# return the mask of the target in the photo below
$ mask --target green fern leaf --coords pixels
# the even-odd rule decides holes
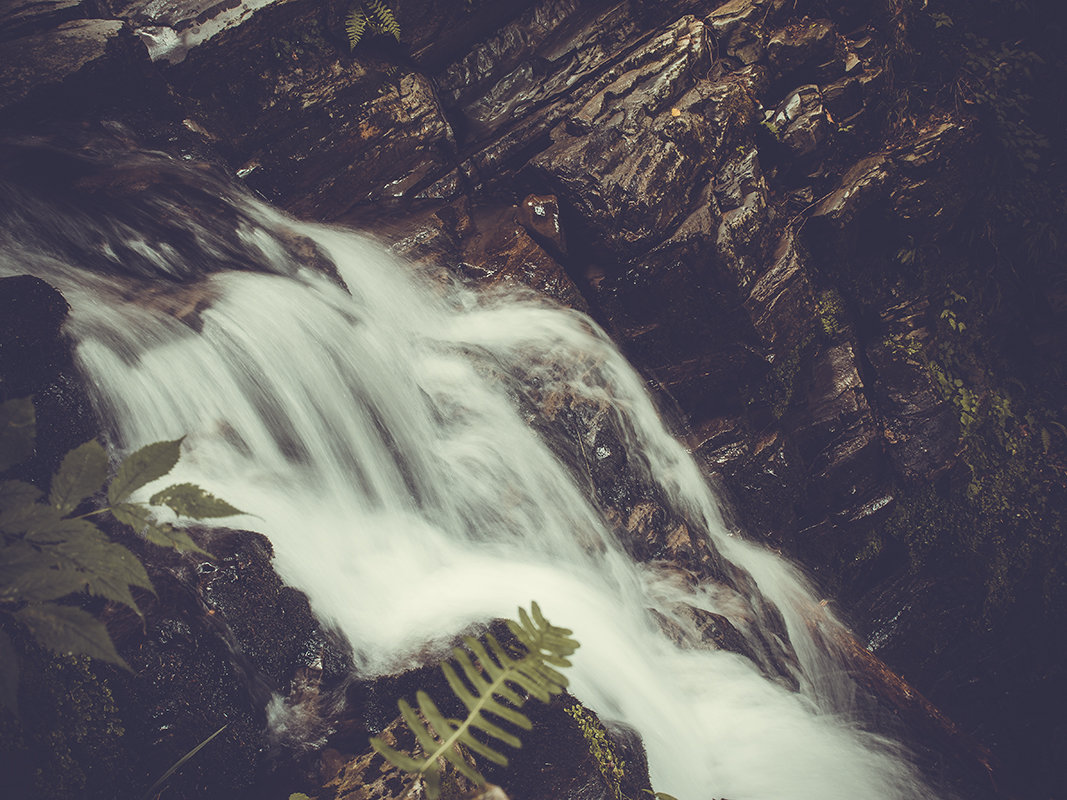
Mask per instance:
[[[368,17],[361,5],[352,9],[347,15],[345,21],[345,27],[351,49],[354,49],[362,39],[366,31],[368,23]]]
[[[511,656],[490,633],[485,636],[485,644],[469,636],[464,641],[468,652],[456,647],[452,654],[459,669],[446,661],[441,668],[452,691],[468,710],[468,717],[462,721],[446,718],[426,692],[417,692],[418,713],[403,699],[398,704],[401,715],[425,754],[425,758],[417,759],[397,751],[375,738],[370,739],[373,748],[391,763],[403,770],[424,775],[429,800],[436,800],[440,791],[440,763],[443,758],[476,784],[485,784],[485,779],[468,760],[468,752],[505,767],[508,759],[493,746],[494,740],[516,748],[522,745],[520,739],[494,722],[490,716],[527,730],[532,727],[531,721],[518,710],[528,695],[546,702],[563,690],[568,680],[553,667],[568,667],[568,658],[578,647],[569,630],[552,626],[544,617],[537,604],[533,602],[530,614],[519,608],[520,623],[508,621],[508,625],[526,651],[521,655]]]
[[[392,10],[381,0],[365,0],[364,7],[369,10],[372,17],[372,23],[377,31],[383,34],[392,36],[399,42],[401,32],[399,24]]]

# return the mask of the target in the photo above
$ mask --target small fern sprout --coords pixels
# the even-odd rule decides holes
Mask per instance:
[[[519,623],[508,619],[507,624],[526,652],[513,658],[492,634],[486,634],[483,641],[465,636],[466,649],[453,648],[454,665],[448,662],[442,663],[442,670],[452,691],[469,711],[465,720],[446,718],[426,692],[417,692],[418,712],[403,699],[398,702],[402,717],[423,750],[426,757],[420,758],[395,750],[376,737],[371,739],[372,747],[387,760],[404,771],[423,775],[430,800],[439,798],[442,758],[450,763],[462,774],[478,785],[486,784],[485,779],[471,763],[473,754],[503,767],[509,760],[496,749],[495,740],[516,748],[522,746],[519,737],[499,726],[496,721],[504,721],[524,730],[531,730],[532,722],[518,710],[529,696],[547,702],[567,686],[567,678],[556,669],[571,666],[568,658],[579,646],[569,630],[550,625],[535,601],[529,613],[519,608]]]
[[[350,10],[345,19],[345,27],[349,42],[350,48],[354,49],[364,36],[368,22],[368,18],[361,4]]]
[[[351,9],[345,17],[345,27],[351,49],[354,49],[366,34],[368,27],[374,32],[384,35],[391,35],[399,42],[401,29],[393,11],[385,4],[384,0],[360,0]]]

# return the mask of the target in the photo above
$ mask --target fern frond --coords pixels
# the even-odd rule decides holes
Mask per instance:
[[[350,10],[345,19],[345,29],[349,40],[350,48],[354,49],[364,36],[368,23],[368,18],[362,4]]]
[[[395,17],[394,12],[385,4],[384,0],[364,0],[364,7],[372,18],[372,23],[377,31],[383,34],[392,35],[399,42],[401,32],[399,24]]]
[[[426,692],[417,692],[418,712],[402,699],[398,704],[402,717],[426,755],[421,760],[395,750],[376,737],[370,739],[374,749],[394,765],[405,771],[421,774],[426,778],[427,794],[433,800],[439,796],[441,758],[447,761],[476,784],[485,784],[485,779],[467,759],[472,754],[504,767],[509,759],[493,747],[496,741],[518,749],[522,740],[496,723],[494,718],[525,730],[532,728],[530,720],[518,710],[528,695],[547,702],[566,687],[568,680],[554,668],[571,666],[568,658],[579,647],[570,630],[550,625],[535,601],[530,614],[519,608],[519,623],[508,620],[507,625],[526,651],[520,656],[512,657],[492,634],[486,634],[484,643],[472,637],[464,638],[467,650],[453,648],[454,665],[448,662],[442,663],[442,670],[452,691],[468,710],[468,716],[463,721],[446,718]],[[482,738],[473,735],[476,728]]]

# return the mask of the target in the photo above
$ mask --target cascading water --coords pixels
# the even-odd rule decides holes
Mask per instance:
[[[116,446],[125,449],[187,435],[176,480],[193,481],[255,515],[240,522],[270,537],[281,577],[307,593],[318,616],[350,639],[363,676],[405,669],[429,642],[443,644],[460,630],[538,599],[551,621],[573,628],[582,645],[570,674],[574,694],[602,716],[632,724],[645,740],[654,786],[686,800],[718,798],[926,798],[931,796],[896,744],[861,727],[853,703],[857,691],[832,646],[840,627],[792,567],[769,552],[731,535],[694,461],[665,430],[639,377],[588,318],[534,299],[485,294],[426,280],[357,233],[295,222],[235,192],[222,200],[205,178],[166,166],[222,213],[192,214],[164,183],[116,208],[114,203],[56,208],[12,188],[0,241],[0,271],[36,274],[58,286],[73,307],[68,328],[77,342],[77,358]],[[565,433],[530,424],[536,401],[551,394],[595,405],[616,427],[630,467],[659,490],[670,511],[711,544],[733,580],[693,585],[662,565],[634,562],[554,446]],[[700,633],[681,607],[721,614],[748,638],[753,657],[695,647]]]

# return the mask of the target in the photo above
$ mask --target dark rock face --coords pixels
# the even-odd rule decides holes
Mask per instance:
[[[248,14],[210,38],[201,35],[233,8],[196,2],[163,10],[134,2],[114,11],[157,42],[171,30],[182,45],[153,67],[131,51],[128,30],[76,3],[10,6],[1,49],[21,64],[0,81],[0,109],[14,109],[18,122],[56,114],[55,100],[121,68],[144,85],[164,77],[182,111],[151,135],[180,142],[184,152],[215,152],[249,186],[301,216],[364,223],[428,269],[443,263],[472,282],[524,286],[593,315],[669,398],[693,449],[730,500],[739,527],[799,557],[824,583],[860,608],[858,623],[901,669],[922,674],[924,691],[959,715],[1009,691],[1036,714],[1044,690],[1024,688],[1025,667],[991,669],[972,680],[982,687],[962,694],[945,688],[996,643],[998,634],[976,635],[956,652],[923,645],[955,635],[949,617],[968,616],[987,590],[977,572],[986,550],[959,556],[899,529],[959,509],[915,499],[955,485],[963,498],[991,467],[974,453],[971,414],[1001,415],[991,436],[1017,449],[1043,435],[1035,421],[1011,422],[1002,387],[975,363],[999,348],[982,341],[970,362],[948,369],[945,351],[965,346],[951,294],[970,280],[975,304],[1012,286],[977,279],[967,262],[988,255],[963,234],[988,177],[972,167],[991,135],[974,94],[948,103],[943,85],[909,84],[945,24],[910,4],[732,0],[728,3],[548,0],[515,4],[394,2],[404,33],[400,47],[377,40],[348,52],[337,6],[290,0]],[[700,577],[730,578],[641,482],[622,478],[625,464],[569,450],[560,457],[598,481],[598,501],[635,557],[670,562]],[[530,397],[544,424],[565,425],[612,454],[620,434],[577,398]],[[1051,321],[1003,351],[1061,354],[1062,285],[1042,282]],[[971,722],[972,731],[1009,741],[1019,732],[1038,750],[1047,743],[1004,713],[1001,723]],[[1049,423],[1040,474],[1059,475],[1062,443]],[[31,71],[32,55],[56,49],[55,42],[71,42],[65,62]],[[716,620],[703,620],[711,644],[733,650],[734,636]],[[1057,658],[1044,656],[1040,686],[1051,687]],[[1036,582],[1052,588],[1064,573],[1053,570]]]
[[[0,10],[4,25],[0,40],[0,58],[6,67],[0,74],[0,130],[12,121],[20,125],[72,113],[95,114],[136,104],[158,109],[165,104],[166,89],[151,66],[147,54],[131,31],[120,20],[85,18],[92,15],[88,2],[35,3],[7,2]]]
[[[68,343],[60,331],[69,309],[61,294],[47,283],[29,275],[0,279],[0,401],[33,396],[37,422],[36,451],[33,457],[19,467],[22,479],[40,484],[50,478],[66,453],[96,435],[97,425],[89,401],[73,366]]]

